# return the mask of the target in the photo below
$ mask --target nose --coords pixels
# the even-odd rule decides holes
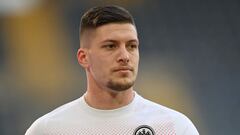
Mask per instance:
[[[120,48],[119,49],[119,54],[117,60],[117,62],[124,64],[128,63],[129,61],[129,53],[125,46]]]

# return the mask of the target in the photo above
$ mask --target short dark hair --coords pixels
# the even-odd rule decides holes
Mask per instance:
[[[81,19],[80,28],[80,35],[87,29],[93,29],[98,27],[104,25],[112,23],[129,23],[134,25],[135,27],[135,23],[134,20],[132,16],[127,10],[122,7],[114,5],[110,5],[106,6],[100,6],[91,8],[87,11],[84,14]]]

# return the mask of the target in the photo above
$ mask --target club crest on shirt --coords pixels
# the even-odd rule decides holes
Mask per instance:
[[[135,129],[135,130],[133,135],[155,135],[155,133],[152,127],[151,127],[147,125],[142,125],[138,127]]]

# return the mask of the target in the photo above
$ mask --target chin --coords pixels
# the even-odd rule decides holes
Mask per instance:
[[[124,91],[129,90],[132,86],[133,88],[134,82],[135,81],[129,81],[123,80],[125,81],[118,82],[114,81],[110,81],[107,83],[107,87],[115,91]]]

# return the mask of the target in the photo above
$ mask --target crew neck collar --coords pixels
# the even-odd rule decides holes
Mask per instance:
[[[106,110],[98,109],[92,107],[87,104],[84,97],[85,95],[85,94],[80,98],[80,102],[84,109],[84,111],[85,111],[89,114],[93,114],[95,116],[102,116],[100,117],[109,116],[107,117],[112,116],[116,116],[129,114],[134,107],[135,103],[136,105],[137,100],[139,97],[139,96],[134,90],[134,97],[132,101],[128,104],[119,108]]]

